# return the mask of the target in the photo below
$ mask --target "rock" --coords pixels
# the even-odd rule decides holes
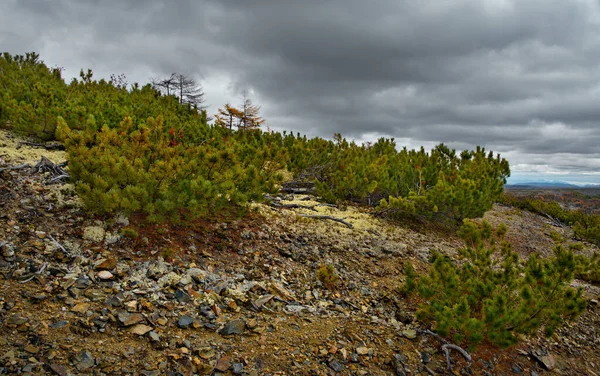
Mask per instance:
[[[7,320],[7,324],[10,325],[19,326],[27,323],[28,321],[29,323],[29,319],[25,317],[21,317],[20,315],[16,314],[14,314]]]
[[[144,316],[138,313],[134,313],[132,314],[128,312],[124,311],[120,311],[118,315],[118,319],[124,327],[125,326],[131,326],[142,322],[146,320],[145,319]]]
[[[132,300],[125,303],[125,308],[127,311],[128,312],[136,312],[137,310],[137,302],[136,300]]]
[[[239,375],[243,374],[243,364],[238,362],[233,362],[230,368],[233,374],[235,375]]]
[[[276,282],[272,281],[269,285],[269,288],[273,294],[277,295],[286,300],[295,300],[293,295],[290,291],[285,288],[280,284]]]
[[[511,366],[511,371],[516,374],[522,374],[523,372],[523,371],[518,365],[513,363]]]
[[[183,329],[187,328],[193,323],[193,319],[189,316],[188,315],[184,315],[180,317],[178,321],[178,326]]]
[[[215,368],[216,371],[223,372],[227,371],[231,366],[231,362],[229,358],[227,357],[221,357],[217,362],[214,368]]]
[[[365,355],[369,354],[370,349],[366,347],[362,346],[364,347],[360,347],[356,348],[356,353],[359,355]]]
[[[351,353],[350,356],[350,361],[354,363],[356,363],[360,362],[360,359],[358,354],[356,353]]]
[[[75,355],[74,360],[75,366],[77,370],[82,371],[90,368],[94,366],[95,365],[95,361],[92,354],[88,351],[82,351]]]
[[[413,322],[414,320],[414,314],[410,312],[402,310],[400,310],[396,312],[395,316],[398,321],[405,324],[409,324]]]
[[[160,342],[160,338],[159,334],[154,331],[150,331],[149,334],[150,339],[154,342]]]
[[[39,352],[39,348],[36,347],[30,344],[24,348],[24,352],[25,351],[32,354],[37,354]]]
[[[204,270],[197,268],[191,268],[187,270],[187,275],[191,277],[195,282],[199,283],[203,283],[206,278],[207,274]]]
[[[62,376],[66,376],[67,374],[67,370],[65,366],[58,364],[52,363],[49,365],[51,370],[57,375]]]
[[[229,335],[240,334],[244,331],[246,326],[244,321],[240,319],[236,319],[228,322],[219,332],[221,335],[225,336]]]
[[[551,370],[555,368],[556,366],[556,361],[552,354],[548,353],[549,352],[544,349],[540,349],[540,350],[531,351],[530,353],[534,359],[535,359],[547,370]]]
[[[211,347],[202,347],[197,350],[198,356],[200,356],[200,358],[207,360],[214,358],[216,354],[214,349]]]
[[[328,362],[328,365],[332,370],[336,372],[340,372],[343,371],[344,367],[339,361],[335,360]]]
[[[49,325],[50,328],[54,329],[58,329],[63,327],[67,325],[68,323],[69,322],[65,320],[61,320]]]
[[[183,303],[191,301],[191,299],[189,295],[185,292],[182,290],[179,289],[175,291],[175,297],[178,302]]]
[[[159,370],[144,370],[140,372],[141,375],[146,376],[159,376],[163,373]]]
[[[110,280],[114,278],[114,276],[111,272],[106,270],[103,270],[97,273],[97,277],[102,280]]]
[[[37,302],[39,302],[47,298],[47,295],[43,293],[39,293],[34,295],[31,298]]]
[[[2,251],[2,255],[6,258],[10,258],[14,256],[15,254],[15,247],[8,243],[4,243],[1,247]],[[1,241],[0,244],[2,244]]]
[[[216,315],[213,310],[209,307],[204,306],[200,308],[200,313],[204,316],[210,320],[214,320],[216,317]]]
[[[134,334],[140,335],[140,336],[145,334],[149,332],[153,329],[152,327],[144,324],[137,324],[130,329],[130,332]]]
[[[406,376],[404,365],[408,360],[408,359],[405,355],[398,353],[394,355],[393,364],[396,376]]]
[[[101,242],[104,238],[105,234],[105,230],[101,227],[97,226],[89,226],[84,228],[83,233],[83,239],[86,240],[94,242]]]
[[[116,267],[117,263],[116,259],[114,258],[106,258],[108,259],[104,259],[100,260],[100,263],[96,265],[95,269],[100,271],[105,270],[112,270]]]
[[[256,309],[260,309],[267,303],[274,298],[274,295],[269,294],[267,295],[261,296],[261,297],[252,302],[252,304]]]
[[[403,336],[409,339],[415,339],[417,335],[416,330],[412,329],[406,329],[408,330],[404,330],[402,333]]]

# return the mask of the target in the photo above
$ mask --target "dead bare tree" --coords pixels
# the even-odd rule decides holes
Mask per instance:
[[[203,89],[201,84],[194,79],[178,73],[172,73],[169,77],[162,79],[152,79],[151,82],[154,88],[163,94],[169,96],[174,96],[178,98],[180,104],[187,104],[201,111],[206,109]]]

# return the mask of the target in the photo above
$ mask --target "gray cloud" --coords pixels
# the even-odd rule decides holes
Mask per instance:
[[[202,78],[213,113],[225,102],[238,103],[241,89],[251,89],[271,127],[330,137],[335,131],[364,142],[380,136],[396,137],[401,145],[433,145],[440,141],[460,149],[483,145],[508,156],[515,172],[588,174],[593,180],[600,169],[600,105],[600,5],[594,0],[549,1],[537,0],[460,0],[454,1],[340,0],[300,2],[269,0],[94,1],[59,0],[50,2],[5,0],[0,18],[0,49],[15,53],[37,50],[47,63],[62,65],[74,76],[80,68],[92,68],[98,76],[107,77],[112,73],[125,73],[131,81],[145,81],[177,70]]]

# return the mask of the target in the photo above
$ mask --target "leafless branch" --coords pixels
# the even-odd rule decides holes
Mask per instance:
[[[448,341],[437,334],[429,330],[418,330],[419,333],[426,334],[433,336],[442,342],[443,344],[441,347],[442,351],[445,353],[447,361],[447,368],[452,372],[453,368],[451,363],[450,350],[451,349],[458,351],[465,359],[469,365],[472,363],[472,358],[468,352],[460,347],[454,344],[449,343]]]
[[[345,225],[349,228],[353,228],[353,225],[345,220],[330,216],[324,215],[312,215],[302,214],[299,216],[306,218],[324,220],[331,220]]]
[[[36,277],[36,276],[41,274],[46,268],[47,267],[47,263],[43,263],[39,270],[36,272],[30,277],[25,280],[21,281],[22,284],[26,283],[30,281]]]

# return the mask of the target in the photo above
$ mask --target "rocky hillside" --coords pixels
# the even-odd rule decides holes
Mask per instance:
[[[298,195],[273,198],[274,205],[254,204],[252,214],[242,220],[199,223],[195,229],[145,225],[137,218],[92,218],[82,210],[72,186],[53,176],[46,166],[36,166],[43,155],[54,165],[65,160],[64,153],[24,145],[10,134],[0,132],[0,374],[125,375],[435,375],[450,374],[441,341],[414,320],[415,304],[400,295],[403,265],[411,262],[419,272],[426,270],[431,249],[453,257],[461,241],[453,235],[436,230],[382,221],[355,207],[334,207],[320,203],[314,197]],[[471,355],[470,363],[457,352],[450,352],[454,375],[539,375],[550,373],[569,375],[600,375],[600,328],[599,287],[575,281],[584,287],[590,304],[578,321],[567,325],[551,338],[525,338],[521,345],[504,351],[484,346]],[[556,228],[543,217],[498,205],[485,216],[492,224],[504,222],[509,226],[508,236],[522,256],[534,252],[549,254],[554,230],[569,236],[569,229]],[[316,276],[321,265],[332,265],[339,280],[327,286]],[[583,252],[594,251],[588,244]],[[343,223],[322,217],[341,219]]]

